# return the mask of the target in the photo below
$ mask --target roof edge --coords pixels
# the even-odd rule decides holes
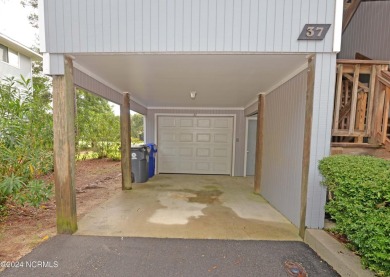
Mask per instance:
[[[43,57],[39,54],[32,50],[26,46],[16,41],[7,36],[2,33],[0,33],[0,43],[19,52],[20,53],[32,59],[33,60],[42,61]]]

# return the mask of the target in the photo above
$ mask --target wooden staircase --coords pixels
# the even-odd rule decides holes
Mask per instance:
[[[335,103],[333,119],[332,138],[332,147],[365,147],[369,148],[384,147],[390,151],[390,124],[389,117],[390,95],[390,77],[389,66],[390,62],[386,61],[364,60],[337,60],[337,69]]]

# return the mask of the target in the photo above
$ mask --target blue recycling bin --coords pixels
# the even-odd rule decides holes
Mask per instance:
[[[157,145],[152,143],[148,143],[150,144],[146,144],[149,149],[149,169],[148,173],[149,178],[153,177],[155,172],[155,156],[157,152]]]

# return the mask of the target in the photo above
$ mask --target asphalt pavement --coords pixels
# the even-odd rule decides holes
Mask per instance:
[[[308,276],[325,277],[340,276],[309,247],[304,242],[260,241],[210,240],[176,239],[136,238],[77,236],[58,235],[43,243],[16,263],[6,265],[4,260],[2,266],[8,267],[0,276],[87,276],[143,276],[200,276],[268,276],[272,277],[281,276],[298,276],[297,271],[292,271],[291,265],[297,265],[300,269],[304,269]],[[290,263],[290,268],[286,270],[286,263]],[[287,271],[294,273],[289,275]]]

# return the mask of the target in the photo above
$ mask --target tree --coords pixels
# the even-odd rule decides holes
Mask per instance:
[[[76,122],[77,126],[77,137],[76,141],[79,150],[83,146],[87,148],[91,147],[94,151],[98,152],[100,158],[107,156],[109,150],[112,145],[119,142],[120,138],[120,124],[119,117],[115,116],[112,108],[107,100],[91,94],[82,90],[77,90],[77,110],[76,112],[77,118]],[[82,142],[82,146],[78,144]]]
[[[139,140],[143,141],[144,127],[144,119],[143,115],[137,113],[132,115],[131,116],[131,137],[136,139]]]
[[[37,8],[38,10],[38,0],[21,0],[21,2],[20,2],[23,7],[26,7],[27,6],[32,8],[33,10],[28,17],[29,22],[31,25],[33,27],[38,29],[39,28],[38,19]]]

